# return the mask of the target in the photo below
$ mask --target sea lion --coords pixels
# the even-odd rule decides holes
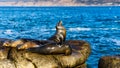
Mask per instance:
[[[12,40],[11,39],[1,38],[0,39],[0,49],[3,48],[3,44],[6,42],[11,42]]]
[[[44,40],[40,40],[28,39],[22,39],[22,40],[21,44],[18,45],[17,43],[17,49],[20,50],[31,48],[36,47],[40,47],[44,45],[45,44],[49,43],[53,43],[53,41]],[[14,43],[13,43],[14,45],[16,44]]]
[[[69,55],[72,53],[71,47],[70,46],[66,44],[62,44],[62,46],[57,45],[59,44],[53,43],[48,43],[46,44],[42,46],[42,45],[39,47],[34,47],[26,49],[28,51],[41,54],[48,55],[56,55],[60,54]]]
[[[23,44],[19,46],[17,46],[18,50],[26,49],[36,47],[41,47],[39,45],[31,41],[27,41],[29,42],[26,42]]]
[[[25,50],[36,53],[47,55],[52,55],[61,54],[70,55],[72,51],[71,52],[71,47],[70,46],[66,44],[62,44],[60,47],[59,44],[54,43],[56,42],[46,41],[42,41],[44,40],[40,41],[40,43],[39,44],[35,43],[35,40],[34,42],[30,41],[25,42],[25,43],[20,46],[17,46],[17,49],[20,50]]]
[[[31,39],[25,39],[23,38],[18,40],[12,41],[6,41],[3,45],[3,46],[10,47],[19,47],[23,45],[27,46],[23,48],[25,48],[25,49],[33,46],[34,48],[34,44],[38,44],[42,41]],[[28,47],[28,45],[29,45],[29,46]]]
[[[49,40],[51,40],[59,44],[61,44],[65,41],[66,37],[66,30],[62,24],[62,20],[61,22],[60,20],[56,26],[56,32],[53,36],[48,39]]]
[[[3,45],[3,46],[8,47],[18,47],[16,46],[21,45],[25,43],[26,42],[22,39],[14,41],[6,41]]]

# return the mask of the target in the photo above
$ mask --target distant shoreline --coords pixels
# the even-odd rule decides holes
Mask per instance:
[[[91,5],[86,5],[82,6],[0,6],[1,7],[120,7],[120,5],[93,5],[95,6]]]

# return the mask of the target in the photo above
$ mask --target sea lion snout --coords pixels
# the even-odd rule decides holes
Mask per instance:
[[[62,24],[62,20],[61,22],[60,20],[56,26],[56,29],[59,30],[66,30]]]
[[[57,25],[58,26],[62,26],[62,21],[59,21]]]

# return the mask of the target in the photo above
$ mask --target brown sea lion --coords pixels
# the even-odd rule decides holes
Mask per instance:
[[[16,46],[21,45],[25,43],[26,42],[22,39],[14,41],[6,41],[3,45],[3,46],[8,47],[18,47]]]
[[[27,47],[24,47],[25,49],[30,47],[34,47],[34,44],[37,44],[35,45],[40,44],[41,41],[32,39],[18,39],[20,40],[10,41],[5,41],[7,42],[3,43],[3,46],[10,47],[18,47],[23,45]],[[45,43],[47,42],[43,42],[41,44]]]
[[[0,48],[5,42],[9,42],[13,40],[10,39],[0,38]]]
[[[48,39],[49,40],[51,40],[59,44],[61,44],[65,41],[66,37],[66,30],[62,24],[62,21],[58,21],[60,22],[56,25],[56,32],[53,36]]]
[[[59,54],[70,55],[72,52],[71,47],[69,45],[65,44],[59,45],[55,43],[48,43],[42,46],[41,44],[40,47],[36,47],[28,48],[27,51],[28,51],[41,54],[48,55],[54,55]]]
[[[44,45],[49,43],[53,43],[53,41],[44,40],[40,40],[28,39],[22,39],[21,45],[20,43],[16,45],[18,46],[16,47],[20,50],[25,49],[36,47],[40,47]],[[17,43],[12,43],[15,45]]]
[[[19,49],[19,50],[31,48],[36,47],[41,47],[39,45],[33,42],[29,41],[27,42],[26,42],[23,44],[19,46],[16,47]]]
[[[61,54],[70,55],[71,53],[71,47],[69,45],[65,44],[59,45],[61,44],[56,44],[55,42],[47,41],[42,41],[44,40],[38,42],[41,42],[39,44],[32,41],[28,41],[23,44],[22,44],[19,46],[17,46],[18,50],[26,50],[31,52],[38,53],[46,55],[49,55],[54,54],[52,55]]]

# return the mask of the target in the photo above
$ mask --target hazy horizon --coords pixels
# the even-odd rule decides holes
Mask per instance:
[[[100,0],[102,1],[96,0],[0,0],[0,6],[79,6],[92,5],[90,4],[95,5],[102,5],[100,4],[105,3],[105,5],[112,5],[114,1],[116,4],[116,2],[120,2],[119,0]]]

